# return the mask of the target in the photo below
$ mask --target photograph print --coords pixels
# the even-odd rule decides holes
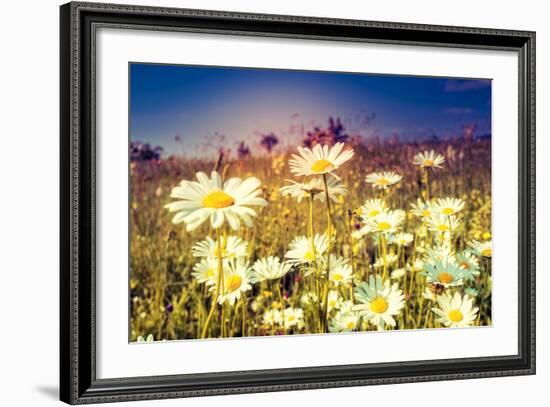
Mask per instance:
[[[492,324],[491,79],[451,78],[359,73],[135,63],[129,63],[129,166],[130,194],[129,209],[129,341],[141,343],[176,340],[317,334],[352,334],[415,329],[475,329]]]

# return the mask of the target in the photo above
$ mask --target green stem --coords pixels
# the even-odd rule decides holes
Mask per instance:
[[[284,304],[282,294],[280,287],[280,283],[278,281],[276,284],[276,290],[278,294],[279,301],[281,305],[281,316],[283,323],[283,334],[285,334],[285,325]]]
[[[327,179],[327,175],[323,173],[323,180],[325,193],[325,197],[327,208],[327,231],[328,237],[327,258],[326,279],[324,288],[323,299],[323,321],[322,325],[323,329],[323,333],[327,331],[328,323],[328,290],[330,279],[329,281],[330,263],[330,258],[332,246],[332,213],[329,194],[328,189]]]
[[[223,262],[221,246],[221,236],[219,227],[216,231],[217,241],[218,273],[218,278],[211,305],[210,310],[204,325],[201,335],[201,339],[204,339],[206,337],[207,331],[214,313],[219,296],[223,289]]]
[[[386,279],[387,271],[387,255],[386,240],[384,235],[383,232],[380,235],[380,243],[382,247],[383,265],[383,269],[382,280]]]

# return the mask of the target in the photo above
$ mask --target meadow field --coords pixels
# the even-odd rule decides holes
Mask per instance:
[[[167,340],[274,335],[480,326],[491,325],[491,138],[460,138],[427,142],[372,141],[347,141],[343,147],[336,143],[326,145],[327,152],[341,147],[340,156],[353,150],[353,155],[337,166],[320,159],[311,166],[318,172],[304,175],[291,171],[293,155],[300,155],[296,147],[204,158],[165,157],[161,155],[147,159],[135,159],[130,162],[131,189],[130,212],[130,341]],[[237,177],[249,188],[251,206],[220,217],[179,216],[178,209],[189,207],[178,202],[184,191],[209,184],[214,190],[218,177],[225,185],[202,198],[202,204],[214,211],[236,204],[225,192]],[[309,145],[304,155],[309,158],[316,145]]]

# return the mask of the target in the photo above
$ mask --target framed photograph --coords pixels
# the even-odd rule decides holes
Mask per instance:
[[[535,33],[519,31],[86,3],[61,5],[61,276],[61,400],[71,404],[182,397],[531,374],[535,373]]]

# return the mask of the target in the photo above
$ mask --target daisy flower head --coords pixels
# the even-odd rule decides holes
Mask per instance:
[[[282,324],[282,315],[280,310],[272,308],[265,311],[262,317],[262,323],[269,326]]]
[[[211,286],[216,284],[218,277],[218,263],[217,259],[210,257],[206,258],[202,258],[200,262],[195,264],[193,268],[192,276],[197,279],[198,283],[206,283],[206,285]]]
[[[355,312],[338,312],[332,319],[329,328],[329,332],[351,332],[357,329],[361,318],[359,314]]]
[[[392,271],[390,277],[392,279],[399,279],[405,276],[407,271],[405,268],[399,268]]]
[[[150,343],[154,342],[154,336],[151,334],[150,334],[145,338],[142,336],[138,336],[137,338],[137,342],[140,343]]]
[[[316,234],[313,240],[313,248],[312,245],[311,239],[305,236],[301,236],[296,238],[290,243],[289,248],[290,249],[285,255],[287,263],[294,265],[311,263],[321,260],[328,247],[328,238],[326,234]]]
[[[455,262],[456,260],[456,256],[453,247],[448,243],[446,244],[431,246],[427,247],[425,252],[424,259],[425,262],[434,265],[438,260],[444,263]]]
[[[294,328],[301,329],[304,325],[303,314],[303,310],[300,308],[288,307],[284,309],[284,325],[285,329]]]
[[[298,147],[298,154],[292,154],[293,159],[289,160],[291,172],[298,176],[306,175],[317,175],[330,174],[338,178],[333,172],[353,157],[354,153],[352,149],[348,149],[343,151],[344,143],[337,143],[331,147],[327,145],[315,145],[313,149]]]
[[[385,262],[383,256],[378,257],[376,261],[374,262],[373,266],[376,268],[384,267],[384,263],[389,266],[397,262],[398,258],[397,254],[393,253],[390,253],[386,255],[386,257]]]
[[[228,236],[221,239],[221,243],[219,249],[217,242],[209,236],[204,240],[199,242],[192,247],[192,255],[195,257],[206,257],[217,258],[220,253],[223,259],[231,259],[245,257],[247,256],[248,243],[239,237],[235,236]]]
[[[282,277],[291,269],[291,265],[281,261],[278,257],[270,256],[266,258],[259,259],[255,262],[253,266],[253,270],[255,275],[255,281],[258,282],[268,280],[273,280],[278,279]]]
[[[413,203],[411,204],[412,208],[411,212],[416,216],[420,218],[425,220],[430,218],[434,213],[433,204],[430,202],[423,201],[422,199],[418,198],[417,203],[415,204]]]
[[[419,153],[415,155],[413,160],[413,164],[419,166],[423,168],[442,168],[442,165],[445,161],[444,157],[433,150],[427,151]]]
[[[229,261],[224,269],[223,278],[223,289],[218,298],[218,303],[221,304],[227,302],[232,305],[241,298],[241,295],[252,288],[251,284],[253,281],[253,274],[248,262],[242,259],[235,260]],[[211,290],[215,289],[211,286]]]
[[[385,201],[381,199],[370,199],[365,201],[365,203],[360,207],[358,211],[360,216],[364,219],[369,218],[373,218],[387,210],[387,205]]]
[[[477,256],[480,256],[490,258],[492,257],[492,241],[480,242],[476,240],[473,240],[469,245],[473,251]]]
[[[421,271],[423,270],[424,262],[424,261],[418,258],[416,258],[412,264],[408,264],[407,267],[411,272],[416,272]]]
[[[366,220],[373,232],[383,233],[385,234],[396,233],[399,229],[405,218],[405,212],[402,210],[393,210],[381,213],[373,218]]]
[[[480,273],[479,262],[477,258],[469,251],[466,250],[461,253],[457,255],[457,261],[459,265],[463,272],[463,279],[466,281],[473,281]]]
[[[432,231],[445,234],[455,231],[459,227],[461,223],[459,219],[454,215],[447,216],[435,212],[428,220],[428,228]]]
[[[366,183],[372,184],[372,188],[384,189],[399,182],[402,178],[402,176],[397,174],[394,172],[374,172],[376,173],[371,173],[367,175],[365,179]]]
[[[203,171],[196,174],[198,182],[184,180],[177,186],[172,189],[170,197],[178,200],[164,206],[171,212],[177,212],[171,222],[175,224],[185,222],[187,231],[191,231],[197,228],[204,222],[208,220],[213,228],[220,228],[226,221],[233,230],[238,230],[242,221],[248,227],[252,226],[252,220],[257,214],[253,207],[267,205],[267,201],[260,197],[261,192],[259,179],[251,176],[243,181],[239,178],[230,178],[224,184],[219,173],[213,170],[210,179]]]
[[[443,285],[446,288],[453,286],[458,286],[463,284],[463,270],[454,262],[443,262],[439,260],[434,263],[436,264],[425,263],[423,273],[426,277],[428,283],[435,283]]]
[[[447,293],[440,295],[437,300],[438,304],[440,308],[432,308],[432,311],[439,317],[438,321],[448,327],[466,327],[474,324],[479,308],[473,306],[472,299],[467,295],[462,296],[456,291],[452,297]]]
[[[409,244],[413,242],[414,237],[411,233],[401,232],[391,236],[390,240],[390,244],[391,243],[395,244],[400,247],[405,247],[409,245]]]
[[[335,309],[339,309],[341,305],[341,299],[337,290],[330,290],[328,294],[327,302],[328,302],[327,307],[329,314],[331,310]]]
[[[396,322],[393,316],[397,315],[404,306],[404,297],[401,290],[398,289],[397,282],[390,286],[389,280],[382,281],[380,275],[375,278],[371,275],[368,283],[363,282],[355,289],[355,299],[362,304],[352,307],[364,318],[379,329],[384,329],[385,325],[395,326]]]
[[[461,199],[457,198],[438,198],[434,205],[434,210],[441,215],[448,216],[455,215],[463,209],[466,203]]]
[[[282,187],[279,190],[282,196],[289,196],[296,199],[299,202],[308,197],[313,196],[314,200],[318,200],[325,203],[326,197],[323,180],[319,177],[317,177],[302,183],[291,180],[286,180],[291,184]],[[327,186],[329,198],[334,202],[338,202],[338,197],[347,194],[347,188],[344,184],[334,177],[327,178]]]
[[[333,284],[337,286],[342,285],[346,285],[350,283],[352,278],[352,268],[348,261],[342,257],[330,254],[329,265],[329,279]],[[326,269],[326,258],[321,265],[322,269]]]

